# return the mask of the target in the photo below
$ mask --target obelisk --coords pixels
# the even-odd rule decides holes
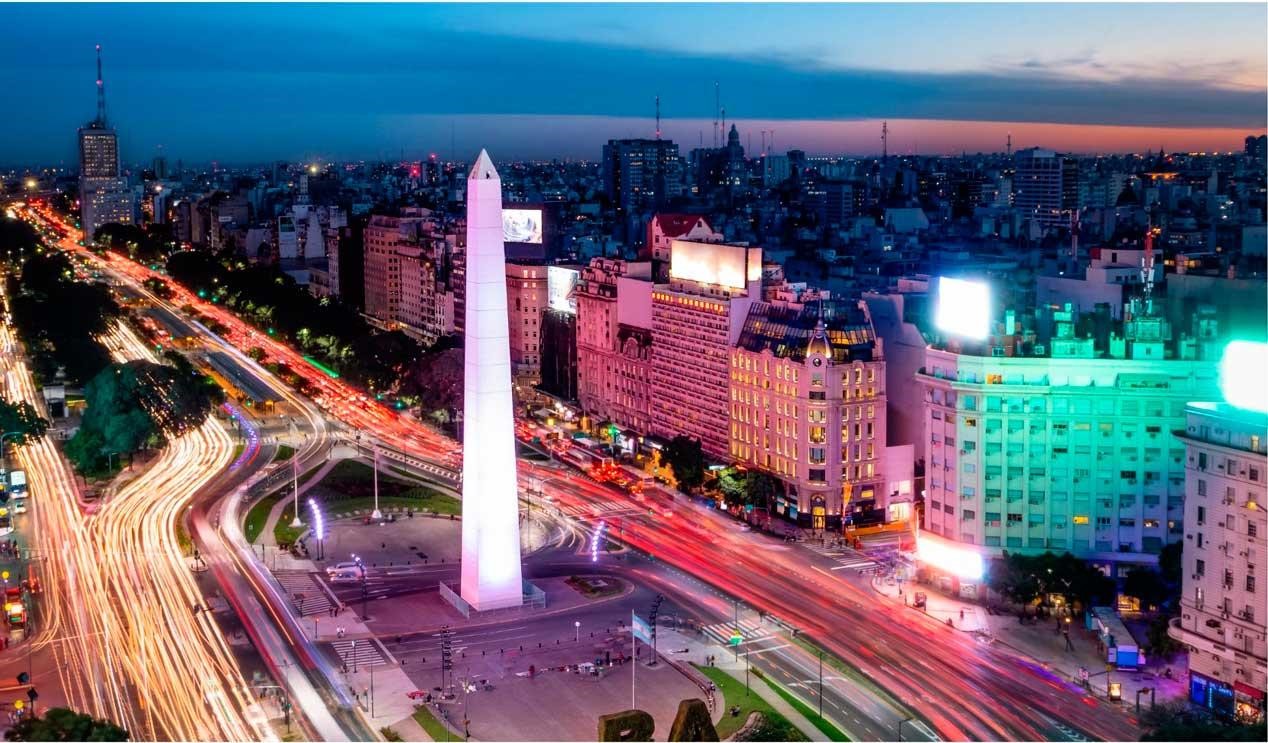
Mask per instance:
[[[522,583],[509,333],[500,179],[486,151],[482,150],[467,179],[467,226],[465,330],[461,597],[478,612],[522,605]]]

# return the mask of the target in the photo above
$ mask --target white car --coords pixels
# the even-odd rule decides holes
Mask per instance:
[[[353,572],[361,572],[363,568],[360,563],[353,561],[336,563],[336,565],[327,567],[326,571],[329,577],[333,577],[336,573]]]

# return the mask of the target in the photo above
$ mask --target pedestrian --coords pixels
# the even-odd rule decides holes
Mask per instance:
[[[963,620],[965,615],[964,610],[962,607],[959,612],[960,615],[960,619]]]

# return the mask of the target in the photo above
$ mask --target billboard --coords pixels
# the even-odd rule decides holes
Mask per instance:
[[[670,278],[721,286],[733,289],[744,289],[748,281],[761,279],[761,252],[759,248],[678,240],[673,240],[671,244],[670,265]]]
[[[986,340],[990,331],[991,299],[990,287],[986,282],[945,277],[939,277],[935,319],[936,327],[949,335],[978,340]]]
[[[503,235],[503,243],[514,243],[543,244],[543,210],[539,208],[503,208],[502,213]]]
[[[577,310],[574,289],[579,277],[579,271],[573,268],[558,266],[547,266],[548,309],[576,316]]]

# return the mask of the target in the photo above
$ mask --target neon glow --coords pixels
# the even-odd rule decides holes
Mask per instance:
[[[324,519],[318,504],[314,499],[310,497],[308,503],[313,517],[312,526],[314,536],[318,540],[324,540],[325,536]]]
[[[336,371],[322,364],[310,356],[303,356],[304,360],[317,369],[333,379],[337,379],[341,376]]]
[[[509,209],[502,209],[502,231],[504,243],[516,243],[541,244],[543,240],[543,218],[541,209]]]
[[[606,521],[600,521],[592,535],[590,549],[592,562],[597,562],[599,555],[599,547],[606,525]]]
[[[985,571],[982,555],[971,549],[955,546],[936,537],[920,534],[917,543],[916,559],[932,567],[952,574],[960,578],[970,580],[981,580]]]
[[[1268,366],[1268,343],[1236,340],[1228,343],[1222,356],[1219,368],[1219,382],[1221,393],[1229,404],[1240,408],[1262,412],[1268,412],[1268,386],[1264,385],[1263,376]]]
[[[935,322],[936,327],[950,335],[976,340],[983,340],[989,335],[990,327],[991,295],[990,287],[986,282],[943,277],[939,277]]]
[[[547,270],[548,304],[549,309],[571,315],[577,315],[577,307],[574,290],[580,274],[577,270],[559,266],[549,266]]]

